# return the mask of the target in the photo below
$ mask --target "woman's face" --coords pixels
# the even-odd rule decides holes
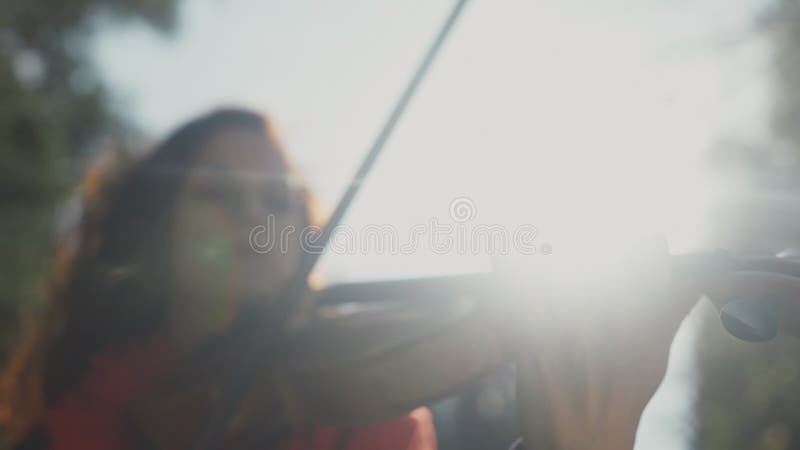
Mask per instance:
[[[172,230],[172,268],[179,292],[174,311],[175,334],[188,345],[203,337],[224,330],[239,307],[248,302],[268,302],[277,295],[295,273],[300,255],[300,231],[307,225],[301,191],[293,179],[289,179],[285,164],[274,145],[264,134],[254,130],[232,127],[217,133],[205,145],[187,174],[176,201]]]

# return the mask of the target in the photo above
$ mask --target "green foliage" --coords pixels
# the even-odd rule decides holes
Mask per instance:
[[[15,341],[24,318],[30,316],[42,299],[54,208],[75,185],[81,158],[98,144],[100,138],[114,131],[124,130],[124,120],[113,116],[105,104],[106,95],[102,85],[94,75],[85,50],[87,40],[91,35],[91,19],[101,16],[106,20],[122,20],[140,18],[162,29],[169,29],[174,21],[176,3],[172,0],[105,1],[95,0],[0,0],[0,135],[0,254],[4,255],[0,262],[0,361],[4,360]]]
[[[716,318],[712,317],[704,328],[698,343],[698,356],[701,372],[697,410],[699,420],[694,448],[712,450],[779,450],[800,448],[800,341],[792,337],[782,336],[774,341],[764,344],[750,344],[737,340],[726,333]]]
[[[800,150],[800,89],[800,28],[800,0],[780,0],[765,22],[766,27],[772,38],[775,51],[773,78],[773,90],[777,94],[773,96],[774,105],[772,119],[773,127],[778,137],[784,140],[796,150]]]
[[[715,318],[706,325],[698,340],[698,367],[699,379],[697,409],[698,420],[694,448],[706,450],[780,450],[800,448],[800,340],[793,337],[782,337],[768,344],[747,344],[728,336]],[[772,103],[771,123],[775,139],[761,156],[738,155],[740,164],[751,171],[758,171],[765,184],[773,189],[788,189],[795,194],[799,185],[797,171],[800,166],[800,0],[777,0],[757,23],[773,44],[773,58],[771,71]],[[798,230],[787,230],[795,221],[786,219],[786,210],[768,211],[765,204],[754,223],[769,223],[772,228],[760,230],[761,234],[750,232],[738,238],[744,239],[776,240],[780,235],[790,239]],[[789,156],[782,165],[771,162],[775,151]],[[737,226],[751,219],[741,215],[732,223]],[[787,246],[800,244],[800,242],[786,242]]]

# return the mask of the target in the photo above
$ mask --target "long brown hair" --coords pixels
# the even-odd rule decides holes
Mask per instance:
[[[17,351],[6,370],[0,388],[0,420],[16,437],[30,428],[44,406],[51,404],[80,380],[91,357],[108,346],[133,342],[164,328],[169,313],[170,295],[168,229],[172,210],[186,173],[195,162],[199,149],[218,132],[233,127],[264,133],[285,165],[287,175],[292,172],[269,125],[262,116],[245,110],[227,109],[213,112],[183,125],[143,159],[118,170],[105,180],[101,180],[104,170],[90,170],[82,185],[82,214],[72,233],[68,233],[57,247],[52,263],[48,300],[41,322],[33,334]],[[311,221],[308,204],[303,204],[308,225]]]

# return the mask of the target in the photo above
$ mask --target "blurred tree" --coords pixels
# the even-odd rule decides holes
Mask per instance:
[[[783,336],[768,344],[749,344],[737,340],[726,333],[715,317],[703,330],[697,357],[700,362],[700,384],[698,394],[698,422],[694,448],[708,450],[784,450],[800,448],[800,357],[800,341],[793,337]]]
[[[777,137],[793,149],[793,153],[800,153],[800,95],[800,0],[780,0],[763,21],[764,27],[770,34],[773,40],[775,50],[773,62],[775,70],[773,84],[774,88],[772,125]]]
[[[698,368],[699,380],[697,406],[698,420],[693,448],[707,450],[783,450],[800,448],[800,339],[783,336],[768,344],[749,344],[738,341],[725,333],[716,317],[708,313],[709,319],[698,340]],[[739,204],[731,209],[735,213],[716,220],[735,230],[726,243],[731,248],[744,248],[777,251],[776,245],[800,245],[800,228],[796,213],[800,198],[798,170],[800,166],[800,0],[776,0],[757,22],[758,27],[771,41],[773,48],[773,65],[770,71],[773,103],[771,121],[774,139],[756,151],[731,157],[762,181],[757,184],[771,189],[772,198],[737,199]]]
[[[800,53],[797,48],[800,37],[800,0],[763,0],[768,5],[755,20],[753,29],[758,37],[765,37],[771,47],[771,64],[765,77],[770,84],[771,113],[768,122],[772,132],[771,138],[764,142],[740,142],[735,140],[722,140],[710,153],[712,164],[719,169],[727,169],[747,178],[750,185],[770,189],[800,190],[800,127],[796,126],[800,118],[800,71]]]
[[[80,157],[97,144],[102,136],[125,130],[124,120],[111,114],[105,103],[107,93],[93,72],[86,49],[95,19],[112,20],[138,19],[164,30],[172,29],[176,13],[175,0],[58,0],[0,0],[0,140],[0,245],[2,257],[0,261],[0,362],[4,361],[19,332],[20,327],[41,302],[44,286],[42,275],[46,269],[46,255],[49,250],[54,207],[74,185]]]

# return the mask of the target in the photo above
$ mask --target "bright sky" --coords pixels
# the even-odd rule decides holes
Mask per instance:
[[[447,220],[452,199],[467,196],[476,208],[475,223],[537,226],[537,243],[552,245],[553,257],[590,256],[611,252],[654,230],[667,233],[674,251],[693,247],[702,235],[702,206],[714,188],[702,163],[702,152],[722,136],[755,142],[764,136],[768,93],[764,80],[769,54],[763,42],[749,35],[750,22],[766,0],[689,0],[515,0],[473,0],[346,219],[355,229],[370,224],[391,224],[403,232],[434,217]],[[102,26],[93,49],[101,75],[117,95],[116,107],[156,139],[196,114],[221,105],[245,105],[269,114],[279,129],[286,148],[300,167],[324,208],[332,207],[451,4],[450,0],[328,1],[195,0],[184,2],[176,36],[162,37],[140,24]],[[334,255],[324,260],[325,273],[334,280],[406,276],[487,269],[490,260],[485,256],[437,255],[422,247],[411,255]],[[682,449],[680,424],[640,435],[641,448]],[[663,398],[661,411],[674,416],[686,403]]]
[[[477,1],[472,2],[353,207],[347,222],[357,228],[369,224],[391,224],[404,231],[433,217],[446,219],[452,199],[467,196],[477,207],[476,221],[512,225],[527,223],[537,226],[539,242],[552,245],[554,256],[607,252],[651,231],[668,232],[674,249],[692,246],[700,230],[703,197],[710,188],[698,159],[720,133],[753,140],[763,133],[765,94],[762,75],[766,53],[760,40],[747,39],[749,22],[763,0],[747,0],[734,9],[724,0],[687,2],[643,1]],[[185,120],[219,105],[244,105],[268,113],[277,124],[286,147],[307,178],[324,209],[332,207],[450,5],[450,1],[317,1],[197,0],[183,3],[177,36],[163,37],[138,24],[102,29],[93,51],[102,75],[117,95],[116,106],[151,136],[160,137]],[[446,270],[480,270],[488,265],[486,257],[433,256],[424,248],[412,255],[333,256],[325,265],[332,277],[354,278],[411,275]]]

